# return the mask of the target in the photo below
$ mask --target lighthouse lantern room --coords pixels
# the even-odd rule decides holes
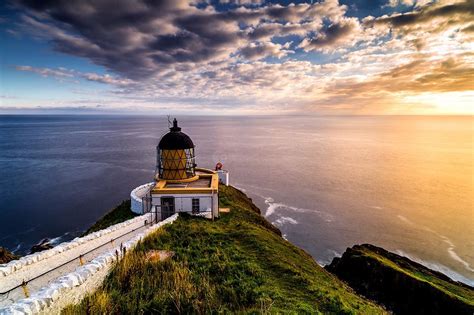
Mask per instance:
[[[154,182],[140,186],[133,190],[131,194],[132,202],[132,211],[139,213],[150,212],[157,221],[165,219],[177,212],[184,212],[209,218],[219,217],[218,197],[219,173],[223,170],[211,170],[197,167],[196,162],[194,143],[189,136],[182,132],[175,118],[172,126],[166,134],[161,138],[157,147],[157,161]]]
[[[196,165],[195,161],[194,146],[193,142],[190,137],[181,131],[175,118],[169,132],[162,137],[157,147],[157,170],[156,174],[157,180],[163,179],[169,181],[192,180],[197,179],[195,171]]]

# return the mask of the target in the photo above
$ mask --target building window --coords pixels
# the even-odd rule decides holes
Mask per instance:
[[[199,198],[193,198],[192,201],[192,213],[199,213],[200,211],[200,202]]]

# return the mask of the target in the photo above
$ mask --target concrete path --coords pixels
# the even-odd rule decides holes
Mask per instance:
[[[82,263],[86,263],[98,256],[109,251],[123,243],[131,239],[140,233],[149,228],[149,225],[145,225],[145,221],[150,222],[151,215],[145,215],[143,219],[99,237],[88,241],[75,247],[25,266],[5,276],[0,276],[0,292],[6,291],[20,284],[24,281],[27,281],[27,289],[30,295],[57,278],[73,271],[81,264],[79,256],[83,254]],[[9,305],[25,297],[24,289],[20,287],[5,295],[0,295],[0,308]]]

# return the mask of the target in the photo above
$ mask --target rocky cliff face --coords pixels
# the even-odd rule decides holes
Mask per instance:
[[[0,247],[0,264],[4,264],[7,263],[12,260],[18,259],[18,256],[10,252],[6,249],[2,247]]]
[[[341,258],[335,258],[330,265],[324,267],[351,286],[356,292],[383,305],[396,314],[474,314],[474,291],[472,287],[452,280],[443,274],[429,269],[404,257],[389,252],[381,248],[367,244],[349,247]]]

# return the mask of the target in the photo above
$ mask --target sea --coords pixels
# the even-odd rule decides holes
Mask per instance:
[[[267,219],[280,228],[285,238],[308,252],[323,266],[355,244],[371,243],[410,258],[466,284],[474,285],[474,181],[473,156],[474,116],[229,116],[177,116],[180,126],[195,142],[198,167],[212,168],[220,161],[229,172],[231,184],[247,193],[260,208]],[[156,146],[160,138],[168,129],[168,118],[164,116],[82,115],[1,115],[0,120],[0,245],[20,254],[28,253],[32,245],[46,237],[57,243],[69,240],[79,235],[104,214],[129,196],[134,187],[152,181],[156,162]]]

